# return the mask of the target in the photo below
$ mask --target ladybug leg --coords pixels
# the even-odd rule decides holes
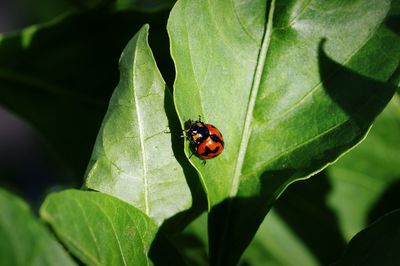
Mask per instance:
[[[202,165],[206,165],[207,161],[202,159],[202,163],[201,161]]]

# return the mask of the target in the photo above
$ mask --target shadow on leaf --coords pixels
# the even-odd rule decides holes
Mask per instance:
[[[395,182],[389,185],[388,187],[370,210],[368,216],[368,224],[370,224],[377,220],[385,214],[397,209],[400,209],[400,178],[398,178]]]
[[[320,149],[311,148],[307,146],[297,148],[290,153],[290,158],[278,158],[260,177],[258,182],[245,180],[249,186],[259,186],[259,195],[252,197],[238,197],[227,199],[212,208],[209,217],[209,225],[210,255],[211,265],[235,265],[255,234],[259,226],[279,195],[284,191],[288,184],[305,177],[326,167],[329,162],[335,161],[338,157],[361,141],[364,137],[376,116],[382,111],[391,98],[395,90],[394,85],[370,79],[351,70],[337,63],[328,57],[323,49],[324,39],[319,44],[318,55],[319,69],[324,93],[329,96],[335,107],[346,114],[347,120],[326,132],[323,137],[322,144],[316,141],[315,145],[322,145]],[[332,234],[327,235],[333,239],[306,239],[310,247],[314,252],[318,252],[317,256],[322,263],[329,262],[343,250],[343,239],[335,234],[338,230],[336,222],[334,221],[327,226],[331,228]],[[324,246],[327,241],[332,241],[332,253],[326,251],[322,252],[318,245]],[[320,191],[316,191],[314,197],[321,197]],[[331,218],[332,214],[328,211],[326,215]],[[243,191],[245,185],[241,184]]]
[[[326,204],[326,197],[332,188],[328,178],[323,171],[306,181],[296,182],[287,188],[284,194],[279,198],[274,207],[277,212],[284,220],[304,242],[318,259],[321,265],[328,265],[333,262],[342,255],[346,247],[346,243],[343,237],[338,224],[338,220],[334,212]]]
[[[165,99],[164,106],[169,124],[169,128],[171,135],[171,143],[173,152],[176,159],[183,169],[187,183],[191,191],[192,197],[192,205],[190,209],[179,213],[164,222],[161,228],[166,232],[173,232],[180,231],[189,223],[207,209],[207,200],[197,172],[193,166],[190,163],[185,154],[183,149],[185,140],[182,136],[183,132],[179,119],[173,104],[172,95],[167,87],[165,91],[166,96],[163,98]]]

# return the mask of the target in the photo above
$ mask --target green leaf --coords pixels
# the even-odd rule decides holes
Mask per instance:
[[[332,191],[329,195],[329,204],[334,209],[338,216],[339,223],[344,236],[348,240],[352,238],[357,232],[366,227],[369,221],[369,216],[382,197],[384,192],[391,188],[395,183],[400,181],[400,170],[398,166],[400,163],[400,143],[398,140],[400,133],[400,100],[398,96],[395,96],[385,110],[378,118],[366,140],[351,152],[342,158],[334,165],[328,168],[327,171],[332,183]]]
[[[275,203],[271,211],[275,211],[279,216],[278,222],[283,223],[280,227],[289,228],[291,233],[299,238],[304,247],[307,248],[319,265],[329,265],[336,261],[343,253],[347,244],[344,238],[335,213],[328,204],[327,199],[332,189],[329,178],[326,174],[326,170],[314,176],[309,179],[296,182],[290,185],[285,192]],[[266,220],[268,220],[270,213],[268,213]]]
[[[294,233],[290,227],[284,223],[274,211],[271,211],[260,226],[253,240],[244,254],[241,261],[243,265],[261,266],[264,265],[279,265],[283,266],[288,265],[306,265],[310,266],[315,265],[320,265],[311,252],[307,248],[299,237]]]
[[[207,232],[207,213],[204,213],[195,219],[181,232],[173,236],[173,240],[174,244],[180,251],[184,258],[187,265],[196,266],[205,266],[209,265],[209,261],[207,249],[208,245]]]
[[[70,14],[46,24],[35,25],[18,32],[0,36],[0,104],[30,122],[44,137],[66,162],[67,166],[73,170],[76,177],[81,178],[87,166],[96,136],[107,108],[107,104],[112,91],[118,83],[118,60],[123,49],[126,44],[145,22],[151,23],[154,27],[154,41],[161,47],[167,40],[163,20],[166,14],[158,14],[153,16],[148,16],[135,12],[119,12],[115,13],[97,12]]]
[[[400,241],[400,209],[384,216],[369,227],[356,235],[351,241],[346,252],[343,257],[336,265],[358,265],[369,266],[376,265],[395,266],[400,264],[400,255],[399,251]]]
[[[291,184],[285,192],[277,201],[272,209],[282,218],[277,220],[281,223],[280,227],[288,227],[300,238],[303,243],[318,260],[319,265],[330,265],[343,254],[348,240],[368,224],[385,213],[400,207],[399,196],[400,172],[396,166],[400,164],[398,135],[400,135],[400,106],[398,97],[394,97],[391,102],[377,118],[367,138],[349,153],[342,157],[339,161],[322,172],[309,179]],[[259,238],[260,229],[243,256],[252,261],[249,254],[275,254],[272,250],[261,244]],[[289,240],[284,246],[292,244]],[[303,262],[298,265],[308,265]],[[265,220],[271,215],[269,213]]]
[[[304,244],[303,240],[297,236],[295,232],[272,210],[264,220],[257,232],[253,240],[244,254],[239,264],[244,266],[247,265],[255,266],[260,265],[280,265],[284,266],[291,265],[320,265],[312,253]],[[207,215],[203,214],[195,220],[181,233],[174,238],[174,243],[185,256],[188,265],[193,265],[202,266],[209,265],[209,261],[207,253],[208,242],[207,239]]]
[[[76,265],[72,259],[62,247],[47,230],[43,224],[33,215],[27,204],[20,199],[4,190],[0,189],[0,207],[1,211],[0,220],[0,265],[26,266],[35,265],[66,265]]]
[[[397,66],[400,53],[399,37],[384,25],[391,3],[378,0],[372,1],[289,1],[285,3],[272,1],[207,1],[183,0],[177,2],[172,11],[168,26],[171,42],[171,52],[176,65],[175,102],[181,122],[200,115],[220,129],[225,139],[225,150],[220,156],[204,164],[194,156],[192,162],[199,172],[206,192],[211,212],[209,229],[211,265],[234,265],[250,241],[271,205],[286,186],[295,180],[307,177],[321,170],[363,139],[376,115],[384,108],[394,92],[394,88],[386,84]],[[186,153],[191,153],[186,144]]]
[[[52,194],[47,197],[40,210],[41,217],[51,226],[62,241],[71,251],[78,258],[87,265],[152,265],[157,262],[161,265],[181,265],[180,258],[176,252],[164,238],[158,234],[158,227],[152,220],[139,210],[128,204],[118,199],[99,192],[89,192],[74,190],[68,190]]]
[[[148,43],[148,26],[144,26],[132,39],[124,50],[120,60],[120,81],[111,99],[108,111],[105,117],[97,139],[90,163],[86,180],[86,187],[116,196],[134,205],[160,224],[166,219],[177,213],[189,208],[191,204],[191,195],[182,168],[174,156],[171,144],[171,134],[166,133],[169,123],[166,111],[173,105],[171,96],[158,70]]]

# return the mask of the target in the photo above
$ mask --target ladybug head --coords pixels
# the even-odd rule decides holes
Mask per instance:
[[[194,122],[190,119],[186,121],[185,120],[184,127],[184,128],[186,131],[190,129],[193,123]]]

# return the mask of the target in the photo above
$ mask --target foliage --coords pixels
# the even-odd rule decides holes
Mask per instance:
[[[46,23],[30,26],[17,32],[0,35],[0,103],[30,123],[50,145],[51,149],[71,169],[65,175],[83,185],[82,190],[72,189],[49,194],[41,205],[40,218],[50,226],[58,240],[32,215],[25,203],[2,189],[0,203],[5,213],[0,220],[0,233],[6,241],[0,245],[1,265],[52,265],[56,264],[115,265],[303,265],[363,263],[367,253],[369,265],[390,265],[381,252],[398,241],[398,212],[387,213],[399,208],[398,204],[400,111],[398,94],[400,75],[400,0],[340,1],[264,0],[222,1],[178,0],[170,11],[173,1],[129,1],[87,0],[74,2],[78,9]],[[205,163],[191,153],[188,142],[180,137],[186,121],[200,116],[220,129],[225,139],[225,150],[220,156]],[[34,249],[28,249],[34,239],[40,239]],[[380,249],[371,249],[368,243],[379,243]]]

